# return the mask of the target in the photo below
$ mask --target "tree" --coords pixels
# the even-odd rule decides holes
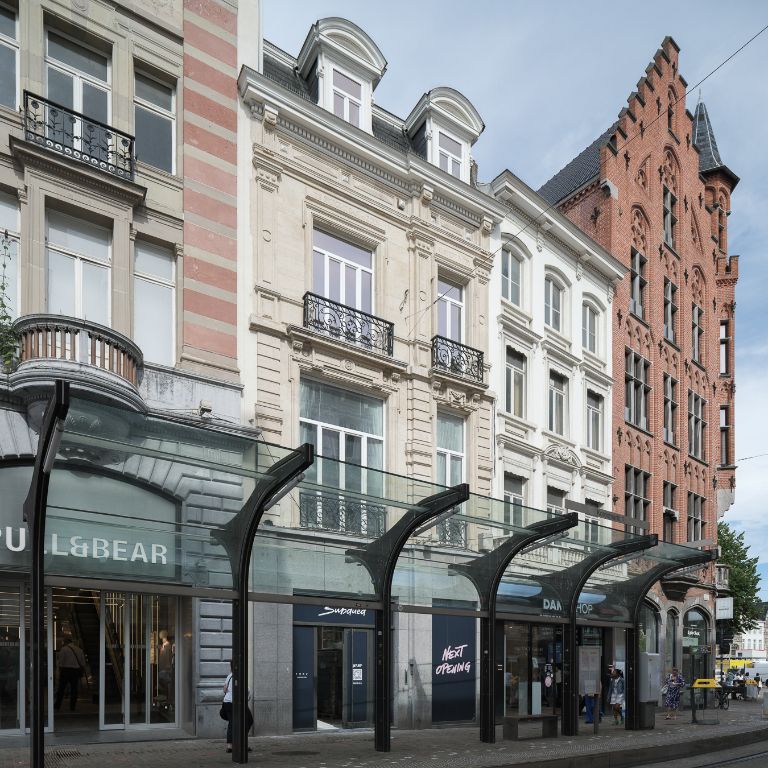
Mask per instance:
[[[760,583],[760,576],[757,571],[758,557],[749,557],[749,546],[744,543],[744,532],[736,533],[726,522],[719,522],[718,527],[718,542],[721,548],[720,562],[729,566],[729,589],[734,601],[733,619],[728,622],[731,633],[740,634],[753,628],[758,620],[762,618],[760,611],[758,592]]]

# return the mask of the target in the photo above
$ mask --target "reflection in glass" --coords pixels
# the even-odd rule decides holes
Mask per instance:
[[[20,662],[20,596],[18,588],[4,587],[0,589],[0,730],[19,728],[18,696],[19,692]]]

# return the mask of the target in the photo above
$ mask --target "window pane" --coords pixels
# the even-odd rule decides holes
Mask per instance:
[[[462,287],[442,279],[438,279],[438,292],[440,296],[444,296],[459,302],[463,302]]]
[[[0,192],[0,231],[8,230],[11,232],[19,232],[19,208],[16,196],[4,192]]]
[[[138,160],[171,173],[173,172],[173,121],[169,118],[160,115],[136,104],[135,111],[135,134],[136,156]]]
[[[137,278],[134,283],[134,339],[141,349],[145,359],[149,362],[172,366],[175,362],[175,355],[173,347],[173,320],[174,316],[173,291],[169,286],[163,286]]]
[[[508,297],[511,302],[517,305],[520,305],[520,264],[519,260],[510,254],[509,259],[510,267],[509,272],[510,288]]]
[[[452,486],[460,484],[463,480],[463,469],[462,467],[463,461],[461,457],[451,456],[451,474],[449,480],[449,484]]]
[[[361,84],[347,76],[334,68],[333,73],[333,85],[359,100],[361,97]]]
[[[155,80],[146,77],[137,73],[135,76],[135,96],[151,103],[170,112],[173,110],[173,88],[162,84]]]
[[[372,286],[371,273],[364,271],[360,271],[361,286],[360,307],[364,312],[372,313]]]
[[[10,10],[4,7],[0,6],[0,33],[10,38],[15,39],[16,37],[16,25],[15,14]]]
[[[448,329],[448,303],[444,300],[438,300],[438,335],[447,337]]]
[[[8,300],[8,310],[11,317],[14,318],[18,316],[18,241],[14,239],[5,240],[0,234],[0,277],[4,271],[6,287],[6,293]]]
[[[73,83],[73,79],[71,75],[62,72],[52,67],[48,67],[48,86],[47,95],[50,100],[66,108],[70,109],[74,109]]]
[[[438,414],[437,425],[437,447],[443,449],[463,454],[464,450],[463,443],[463,419],[445,414]]]
[[[107,92],[100,88],[95,87],[87,83],[83,83],[82,106],[82,113],[86,116],[104,123],[109,121]],[[83,139],[88,139],[87,122],[81,129]]]
[[[173,281],[174,275],[174,259],[173,254],[169,249],[146,242],[137,241],[135,245],[135,253],[134,268],[135,272],[145,275],[151,275],[164,280]]]
[[[78,219],[73,216],[50,209],[47,213],[47,236],[49,245],[55,245],[85,256],[105,262],[109,260],[110,233],[107,228]]]
[[[335,387],[321,384],[311,381],[301,380],[301,417],[383,437],[383,401]]]
[[[96,265],[89,262],[82,262],[82,315],[83,319],[104,325],[109,325],[109,272],[107,267]]]
[[[462,148],[461,144],[441,131],[439,133],[439,146],[443,149],[449,152],[460,159],[462,154]]]
[[[360,108],[355,102],[349,101],[349,123],[357,127],[360,127]]]
[[[322,249],[368,269],[372,269],[372,252],[340,239],[320,230],[315,229],[313,232],[313,243],[314,247]]]
[[[325,255],[317,251],[313,251],[313,280],[312,289],[316,294],[324,295],[326,290],[325,283]]]
[[[0,72],[4,73],[0,79],[0,104],[13,108],[17,107],[16,90],[16,51],[6,45],[0,44]]]
[[[436,481],[438,484],[447,485],[449,484],[446,470],[447,462],[447,458],[446,454],[438,452],[436,458]]]
[[[439,166],[443,171],[449,171],[449,159],[447,155],[443,153],[439,153]]]
[[[69,40],[49,31],[48,40],[48,53],[50,57],[67,64],[73,68],[103,81],[107,82],[108,67],[107,66],[108,60],[106,56],[84,48]]]
[[[344,301],[345,305],[355,308],[360,308],[357,299],[357,270],[348,265],[344,267],[345,281],[345,296]]]
[[[451,327],[449,336],[452,340],[460,342],[462,341],[462,330],[461,307],[458,305],[451,303],[450,307]]]
[[[48,291],[47,312],[70,316],[75,316],[75,259],[50,250],[48,250]]]
[[[344,119],[345,116],[344,111],[345,98],[339,93],[334,93],[334,114],[338,117]]]

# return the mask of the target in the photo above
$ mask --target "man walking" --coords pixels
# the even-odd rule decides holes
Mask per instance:
[[[65,637],[58,653],[59,681],[55,699],[55,709],[59,710],[68,686],[70,690],[70,711],[75,711],[78,697],[78,686],[81,675],[85,673],[85,660],[82,650],[74,643],[70,637]]]

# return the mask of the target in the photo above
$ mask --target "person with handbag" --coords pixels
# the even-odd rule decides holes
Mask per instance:
[[[226,753],[232,753],[233,729],[233,666],[230,660],[230,672],[227,676],[223,689],[224,695],[220,712],[220,717],[228,722],[226,740],[227,742]],[[253,725],[253,717],[249,707],[247,708],[248,720],[248,726],[247,730],[249,731]],[[250,699],[250,690],[247,697]],[[247,751],[251,751],[250,746]]]
[[[682,690],[685,683],[677,668],[673,668],[667,677],[665,684],[662,688],[662,692],[664,695],[664,705],[667,710],[665,720],[673,720],[677,718],[677,711],[679,707]]]
[[[65,637],[62,642],[62,646],[58,651],[57,657],[59,672],[59,680],[55,698],[55,709],[59,710],[67,689],[70,691],[70,711],[75,712],[78,696],[78,689],[80,677],[85,675],[86,669],[84,656],[82,650],[74,643],[70,637]]]
[[[623,710],[625,702],[625,693],[626,689],[624,677],[620,669],[613,667],[609,689],[609,702],[612,707],[614,719],[614,726],[624,722]]]

